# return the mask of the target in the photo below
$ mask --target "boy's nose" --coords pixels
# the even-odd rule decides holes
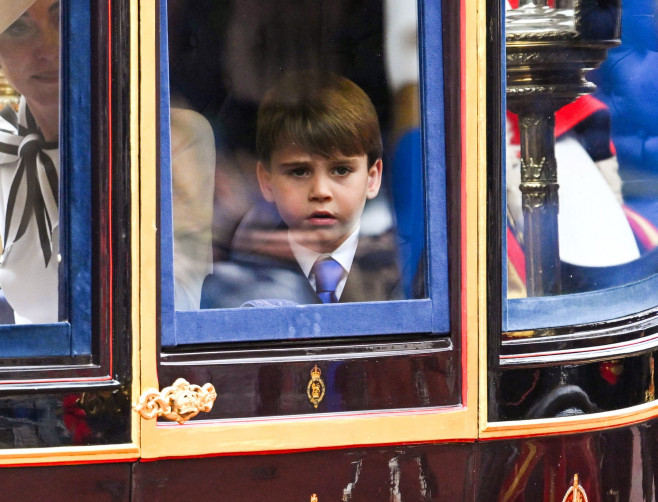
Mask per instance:
[[[317,176],[312,180],[309,195],[310,200],[330,200],[332,197],[329,180],[322,176]]]

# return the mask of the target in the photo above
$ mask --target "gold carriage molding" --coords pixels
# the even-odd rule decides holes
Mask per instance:
[[[144,419],[152,419],[162,416],[167,419],[177,422],[181,424],[192,418],[201,412],[210,412],[217,395],[214,386],[208,382],[202,386],[191,384],[183,378],[178,378],[172,386],[166,387],[161,391],[156,388],[149,388],[141,395],[137,404],[133,404],[133,410],[140,414]]]

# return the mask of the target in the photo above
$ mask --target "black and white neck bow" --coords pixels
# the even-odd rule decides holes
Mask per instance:
[[[58,172],[53,160],[46,151],[56,149],[57,143],[47,143],[26,103],[22,97],[18,113],[6,106],[0,113],[0,154],[3,164],[17,160],[18,164],[10,188],[6,204],[3,240],[5,248],[23,237],[33,216],[37,227],[39,240],[46,267],[52,256],[52,235],[54,226],[58,219]],[[22,209],[16,207],[20,192],[24,193],[25,204],[19,217],[17,213]]]

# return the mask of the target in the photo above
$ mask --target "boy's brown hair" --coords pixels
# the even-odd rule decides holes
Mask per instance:
[[[293,144],[302,150],[328,158],[344,155],[349,156],[367,154],[369,167],[382,156],[382,142],[378,119],[374,106],[364,91],[350,80],[334,74],[311,71],[288,72],[265,96],[259,107],[258,113],[256,147],[259,160],[267,165],[274,150]]]

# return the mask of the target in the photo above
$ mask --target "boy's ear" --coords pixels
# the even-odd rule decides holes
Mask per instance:
[[[368,199],[372,199],[377,196],[381,185],[383,164],[381,158],[378,158],[373,165],[368,168],[368,181],[366,194]]]
[[[259,161],[257,164],[257,177],[261,192],[266,201],[270,202],[274,202],[274,198],[272,193],[271,184],[271,175],[267,167],[263,163]]]

